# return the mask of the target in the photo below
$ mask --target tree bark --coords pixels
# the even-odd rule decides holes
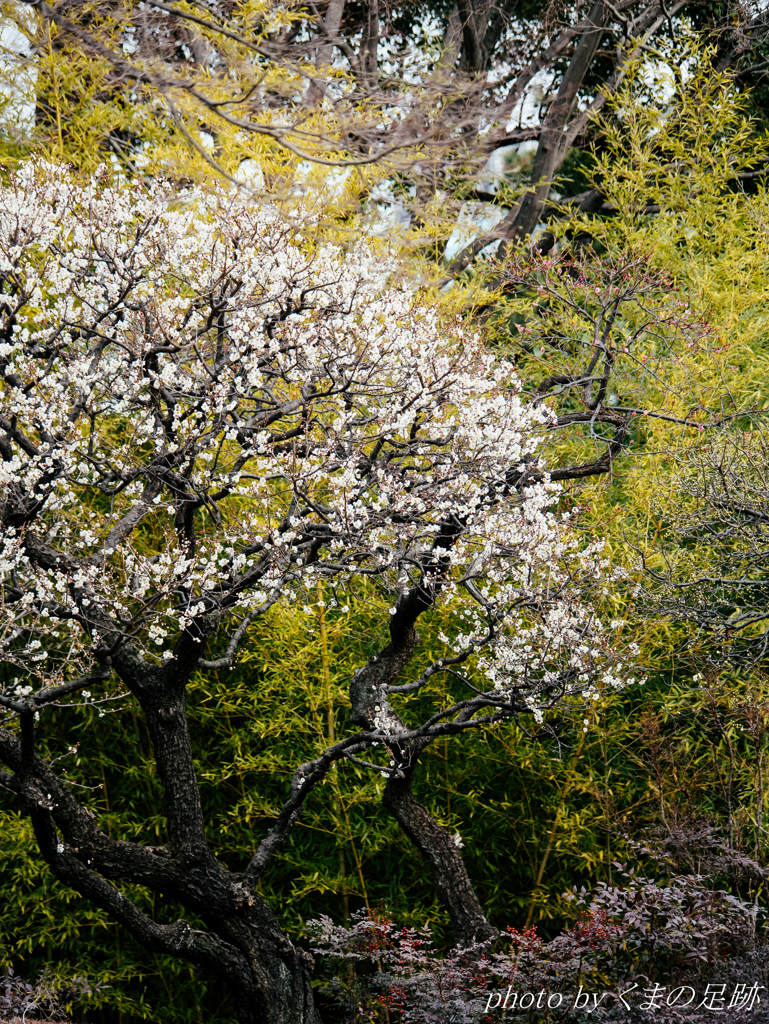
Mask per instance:
[[[457,946],[468,947],[474,943],[494,940],[498,933],[487,920],[470,880],[458,847],[448,830],[442,827],[413,796],[410,775],[404,779],[390,778],[385,788],[382,804],[396,819],[403,830],[424,857],[430,867],[440,898],[448,910]]]
[[[361,39],[360,63],[363,82],[368,90],[373,90],[378,82],[379,7],[379,0],[367,0],[365,7],[366,16]]]
[[[345,0],[330,0],[326,15],[323,21],[323,32],[324,40],[317,48],[315,56],[315,63],[321,77],[312,81],[305,97],[304,106],[310,107],[319,102],[325,92],[322,82],[322,76],[331,63],[334,50],[334,39],[338,37],[344,12]]]
[[[578,92],[584,81],[604,33],[608,12],[604,0],[596,0],[587,19],[587,26],[582,33],[560,87],[543,123],[531,178],[532,191],[526,193],[514,213],[506,233],[508,238],[513,241],[520,240],[533,231],[539,221],[548,197],[553,179],[563,163],[569,143],[568,123],[576,103]]]
[[[390,643],[353,674],[350,686],[351,722],[367,728],[382,729],[388,736],[385,742],[394,758],[402,767],[388,779],[382,804],[393,816],[426,860],[441,898],[449,913],[457,944],[466,947],[474,943],[493,940],[497,933],[487,920],[471,883],[459,850],[453,838],[412,795],[411,782],[419,757],[430,741],[427,737],[403,741],[398,738],[409,730],[389,704],[388,691],[413,655],[419,640],[415,625],[419,617],[433,602],[436,595],[417,585],[399,598],[390,620]],[[450,530],[441,546],[450,547]]]
[[[34,710],[22,715],[21,736],[0,728],[0,759],[11,771],[0,772],[0,785],[17,796],[31,819],[40,850],[56,878],[111,915],[146,949],[190,961],[218,977],[233,996],[240,1024],[321,1024],[314,1006],[311,982],[312,957],[291,943],[267,903],[244,876],[231,873],[215,858],[207,841],[186,716],[184,684],[188,673],[183,650],[177,662],[162,669],[149,665],[128,648],[115,657],[117,670],[139,701],[146,718],[158,772],[164,788],[167,841],[164,846],[151,847],[115,839],[100,829],[93,814],[79,803],[72,790],[35,751]],[[121,883],[137,883],[168,895],[205,924],[205,930],[182,919],[172,924],[158,924],[116,886]]]

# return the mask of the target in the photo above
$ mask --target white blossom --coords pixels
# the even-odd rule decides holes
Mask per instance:
[[[333,579],[341,589],[356,576],[376,579],[389,595],[391,619],[397,619],[400,598],[418,583],[454,614],[454,628],[443,639],[450,652],[469,655],[499,701],[521,699],[539,722],[554,699],[623,686],[623,672],[611,654],[611,635],[573,581],[607,576],[600,543],[582,549],[571,533],[571,516],[551,511],[559,492],[536,455],[552,413],[526,401],[513,364],[492,354],[464,323],[444,324],[438,311],[403,288],[384,285],[391,266],[363,243],[348,251],[314,244],[227,192],[186,192],[169,204],[162,183],[146,188],[96,179],[83,183],[61,168],[32,164],[0,184],[0,269],[15,284],[0,309],[7,340],[0,347],[3,415],[18,424],[0,468],[0,493],[6,514],[0,540],[0,571],[8,594],[0,644],[1,656],[40,679],[92,661],[94,643],[132,642],[155,663],[169,662],[183,636],[200,645],[209,620],[225,626],[262,613],[279,599],[296,600],[308,614],[318,580]],[[515,481],[527,466],[533,474],[524,486]]]

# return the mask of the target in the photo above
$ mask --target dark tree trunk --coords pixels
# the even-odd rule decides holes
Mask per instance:
[[[492,941],[498,933],[487,920],[468,875],[458,847],[449,831],[440,825],[414,797],[410,777],[405,779],[389,779],[383,798],[383,805],[396,819],[403,830],[424,857],[430,867],[440,898],[448,910],[457,945],[466,947],[476,942]]]
[[[526,193],[518,206],[512,213],[507,235],[512,240],[522,239],[533,231],[540,219],[549,195],[552,181],[560,169],[571,142],[571,134],[568,130],[568,122],[572,115],[579,91],[586,77],[603,35],[607,17],[607,8],[603,0],[596,0],[587,19],[588,27],[583,31],[555,98],[550,107],[543,123],[531,178],[533,191]]]
[[[209,922],[210,927],[243,953],[246,969],[237,971],[233,978],[232,972],[222,972],[234,998],[240,1024],[320,1024],[320,1018],[315,1008],[311,980],[313,962],[310,955],[293,945],[282,932],[271,910],[262,899],[255,900],[245,913],[231,915],[226,919]]]
[[[369,728],[381,728],[392,736],[386,742],[394,758],[407,767],[388,778],[382,804],[393,816],[426,860],[441,898],[449,913],[457,945],[464,946],[495,939],[497,933],[487,920],[472,886],[459,850],[453,838],[412,795],[411,782],[419,757],[430,741],[426,737],[403,741],[398,737],[408,730],[389,703],[388,694],[398,675],[411,660],[419,641],[415,625],[422,612],[431,605],[437,591],[429,592],[418,586],[399,598],[396,609],[390,620],[390,643],[353,674],[350,686],[351,722]],[[446,548],[452,543],[449,539],[442,542]]]
[[[184,683],[188,677],[182,652],[175,666],[162,669],[144,663],[138,655],[125,648],[116,659],[119,673],[137,698],[146,718],[158,772],[164,788],[168,843],[157,848],[114,839],[100,828],[93,814],[79,803],[72,790],[35,751],[34,711],[22,716],[21,736],[0,728],[0,758],[11,771],[0,773],[0,785],[15,793],[31,818],[40,850],[57,879],[110,914],[145,948],[194,963],[224,982],[235,1003],[240,1024],[321,1024],[314,1006],[311,982],[312,957],[291,943],[249,876],[232,874],[215,857],[207,841],[186,716]],[[136,883],[164,893],[205,924],[205,929],[181,919],[172,924],[158,924],[118,889],[120,883]]]

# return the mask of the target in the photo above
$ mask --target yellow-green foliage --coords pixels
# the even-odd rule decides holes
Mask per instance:
[[[269,59],[259,52],[263,43],[307,13],[261,0],[250,0],[233,9],[224,27],[231,37],[205,25],[186,23],[133,2],[114,6],[85,4],[66,13],[88,37],[81,39],[16,0],[0,2],[5,45],[0,50],[0,88],[8,97],[0,113],[0,161],[8,167],[32,155],[59,162],[68,162],[87,173],[106,161],[126,173],[165,177],[177,182],[227,176],[243,181],[254,193],[282,197],[310,194],[309,205],[336,206],[335,217],[349,210],[373,173],[365,167],[329,181],[329,169],[307,170],[299,164],[305,155],[317,156],[332,164],[342,151],[340,123],[330,108],[317,105],[304,110],[302,100],[312,66],[299,70],[289,62]],[[132,50],[148,19],[152,36],[145,53]],[[199,7],[181,0],[176,9],[201,18]],[[353,129],[356,118],[368,118],[366,111],[344,108]],[[345,77],[334,69],[323,68],[324,78]],[[274,126],[295,124],[296,128],[285,133]]]
[[[748,102],[728,75],[713,72],[710,52],[689,43],[680,55],[676,66],[688,68],[688,78],[674,73],[654,91],[669,94],[664,102],[649,96],[642,67],[630,75],[598,122],[601,140],[593,171],[594,182],[607,200],[599,214],[567,219],[558,228],[559,246],[591,246],[605,263],[617,265],[636,256],[660,276],[660,286],[615,324],[612,341],[617,351],[613,405],[642,408],[650,414],[634,419],[631,454],[617,460],[612,473],[580,484],[578,501],[587,509],[586,529],[607,534],[613,560],[633,571],[628,584],[611,596],[617,613],[632,607],[633,582],[640,578],[641,553],[658,569],[663,564],[659,553],[671,539],[668,517],[681,494],[681,477],[690,471],[684,454],[702,444],[713,444],[721,431],[755,429],[764,419],[769,371],[769,199],[764,182],[769,150],[769,138],[747,114]],[[622,335],[638,327],[646,311],[679,315],[687,306],[701,323],[701,336],[694,340],[659,323],[638,339],[630,354],[623,354]],[[666,660],[683,639],[684,628],[656,620],[647,626],[647,661]],[[594,450],[587,431],[558,433],[550,440],[550,464]],[[519,359],[525,378],[535,383],[559,369],[558,356],[544,345],[541,350],[521,352]],[[591,327],[585,318],[562,302],[559,315],[564,334],[582,338]],[[537,295],[529,292],[510,304],[518,322],[538,326]]]
[[[679,297],[707,319],[715,343],[705,359],[684,360],[689,379],[673,380],[670,408],[684,414],[701,403],[712,412],[761,411],[766,404],[769,267],[769,235],[762,220],[767,203],[763,174],[769,154],[769,139],[746,114],[748,103],[727,76],[714,73],[708,65],[709,52],[699,54],[699,68],[687,82],[677,81],[671,103],[661,109],[639,103],[634,97],[632,80],[613,100],[611,114],[601,120],[606,147],[597,160],[595,177],[616,212],[605,220],[592,219],[584,225],[608,252],[633,251],[646,252],[652,262],[670,276]],[[655,479],[662,479],[669,462],[653,450],[667,452],[695,439],[695,431],[682,431],[662,421],[647,421],[649,456],[628,472],[629,485],[649,507]]]

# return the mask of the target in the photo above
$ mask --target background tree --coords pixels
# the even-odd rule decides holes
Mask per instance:
[[[46,137],[59,155],[89,162],[107,153],[130,173],[193,174],[196,160],[260,190],[283,192],[306,186],[308,160],[363,172],[349,184],[353,197],[366,196],[377,181],[422,242],[440,256],[461,204],[468,199],[488,203],[496,225],[492,237],[514,244],[552,214],[547,205],[550,188],[568,158],[566,193],[576,207],[590,210],[601,204],[599,191],[583,189],[580,168],[586,146],[597,139],[591,120],[637,60],[654,48],[651,64],[669,59],[694,27],[711,34],[719,47],[710,64],[719,70],[737,69],[745,83],[761,80],[760,54],[767,30],[765,14],[748,15],[738,6],[678,2],[670,5],[632,0],[617,5],[473,4],[385,7],[378,2],[349,4],[338,1],[312,9],[256,3],[198,10],[194,5],[160,3],[80,6],[66,3],[6,6],[5,14],[28,39],[36,68],[37,145]],[[511,146],[538,141],[528,176],[499,188]],[[479,244],[462,253],[450,272],[456,273],[484,247]],[[195,159],[182,158],[182,142]]]

